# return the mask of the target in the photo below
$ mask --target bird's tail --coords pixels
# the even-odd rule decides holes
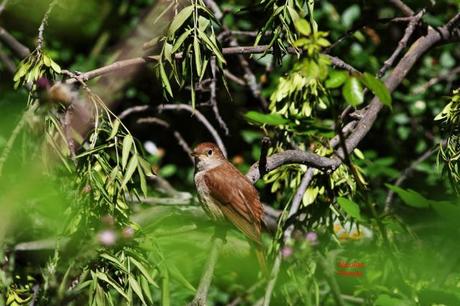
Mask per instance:
[[[256,255],[259,265],[264,277],[267,278],[269,277],[269,271],[267,265],[265,253],[264,248],[262,244],[256,244],[258,243],[255,244],[256,248],[255,251]]]

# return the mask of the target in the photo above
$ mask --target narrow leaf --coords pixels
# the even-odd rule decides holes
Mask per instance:
[[[130,261],[135,265],[148,281],[150,283],[158,287],[158,286],[153,279],[149,273],[141,263],[132,257],[130,257]]]
[[[357,220],[362,220],[362,218],[360,214],[360,209],[358,204],[349,199],[341,197],[340,196],[337,200],[337,201],[340,206],[346,213],[352,217]]]
[[[250,111],[245,114],[246,119],[255,123],[261,124],[276,125],[283,125],[289,123],[289,121],[278,114],[265,114],[254,111]]]
[[[122,147],[122,169],[125,169],[129,156],[133,143],[133,139],[131,135],[129,134],[124,137]]]
[[[140,299],[143,305],[147,305],[144,299],[141,287],[140,286],[136,279],[131,275],[129,275],[129,283],[131,287],[136,294]]]
[[[138,164],[138,160],[136,155],[133,155],[130,160],[128,164],[124,178],[122,183],[121,188],[124,188],[128,182],[131,178],[133,174],[136,169]]]
[[[193,4],[182,9],[175,17],[171,23],[168,30],[168,34],[169,36],[173,36],[174,34],[184,23],[191,15],[194,9],[194,8]]]

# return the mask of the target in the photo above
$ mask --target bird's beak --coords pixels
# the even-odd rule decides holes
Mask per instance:
[[[192,150],[191,154],[193,157],[197,157],[199,154],[197,152],[193,151]]]

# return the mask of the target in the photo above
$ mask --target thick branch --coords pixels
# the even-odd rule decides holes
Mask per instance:
[[[340,163],[339,159],[324,157],[320,156],[314,153],[297,150],[287,150],[280,153],[274,154],[267,158],[266,171],[269,172],[283,165],[288,164],[304,164],[316,168],[323,170],[329,170],[327,169],[335,170]],[[259,178],[260,180],[259,162],[255,162],[257,163],[253,164],[246,175],[254,184]]]

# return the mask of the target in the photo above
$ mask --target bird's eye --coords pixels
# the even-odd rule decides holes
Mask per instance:
[[[207,155],[210,156],[212,155],[213,151],[212,150],[208,150]]]

